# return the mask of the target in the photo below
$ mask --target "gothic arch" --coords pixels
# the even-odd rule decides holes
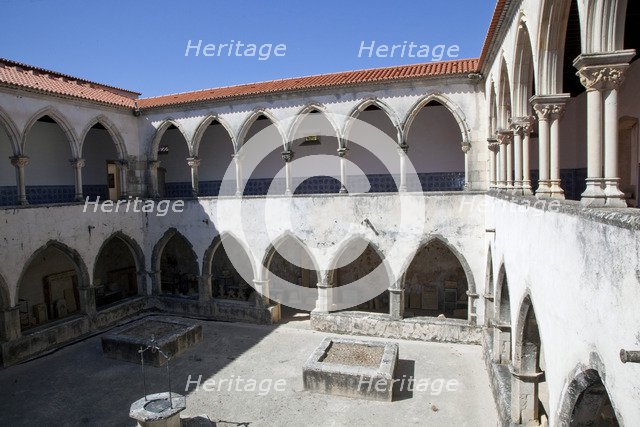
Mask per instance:
[[[513,112],[516,117],[523,117],[531,114],[530,98],[536,91],[535,85],[536,65],[534,58],[530,33],[528,29],[526,17],[523,15],[521,18],[516,39],[514,55],[513,86]]]
[[[340,243],[338,250],[334,254],[328,265],[329,265],[327,276],[327,284],[331,286],[335,286],[334,280],[335,272],[341,267],[338,267],[338,263],[343,254],[348,250],[350,245],[359,240],[366,244],[365,247],[370,246],[382,261],[382,264],[388,274],[391,270],[388,265],[384,252],[373,242],[362,234],[355,234],[349,236],[347,239]],[[391,281],[391,277],[389,277],[389,281]]]
[[[26,143],[33,125],[41,118],[47,116],[54,120],[56,123],[62,130],[66,137],[69,144],[72,157],[81,158],[81,153],[78,141],[73,128],[64,116],[58,110],[51,106],[48,106],[35,113],[27,123],[22,134],[21,152],[23,153],[27,152],[26,147]]]
[[[342,134],[345,139],[348,138],[349,134],[354,122],[366,108],[373,106],[377,107],[384,112],[393,125],[399,132],[401,128],[400,121],[395,111],[386,103],[376,98],[369,98],[362,101],[351,109],[343,128]],[[398,143],[397,139],[395,143]]]
[[[510,125],[509,121],[512,116],[512,102],[511,83],[512,79],[509,75],[509,68],[503,55],[500,63],[499,74],[499,80],[497,97],[498,103],[498,122],[497,120],[498,130],[503,130],[508,129]]]
[[[316,111],[324,117],[328,121],[332,128],[336,138],[340,141],[342,139],[338,128],[332,116],[323,105],[314,103],[313,104],[309,104],[302,108],[294,117],[289,130],[286,142],[288,146],[293,142],[296,137],[296,134],[300,126],[308,115]]]
[[[21,138],[20,133],[8,114],[0,107],[0,126],[6,133],[10,141],[12,150],[15,156],[21,154]]]
[[[434,234],[425,238],[417,245],[417,249],[405,263],[402,269],[403,273],[401,279],[401,288],[404,288],[405,284],[405,277],[408,270],[415,257],[420,249],[429,245],[436,241],[444,245],[456,258],[460,264],[465,274],[469,293],[476,293],[476,285],[473,273],[464,255],[443,236]]]
[[[267,110],[263,108],[259,108],[252,111],[252,113],[246,118],[241,127],[236,142],[237,146],[237,150],[240,150],[245,143],[248,132],[257,119],[257,118],[261,116],[265,116],[277,130],[282,140],[283,149],[286,149],[286,140],[285,135],[283,131],[280,126],[279,121]]]
[[[571,2],[577,0],[544,0],[541,4],[538,37],[537,71],[536,80],[538,83],[538,93],[541,95],[550,95],[562,93],[563,89],[564,47],[571,5]]]
[[[168,128],[173,125],[178,129],[184,138],[188,148],[189,152],[192,152],[192,148],[188,135],[183,127],[180,122],[171,118],[168,118],[162,122],[162,123],[157,129],[155,133],[150,147],[150,151],[148,155],[148,159],[157,160],[158,158],[158,151],[161,140]]]
[[[202,268],[203,276],[207,277],[211,275],[211,268],[215,255],[222,245],[224,240],[229,239],[233,239],[244,251],[248,259],[250,260],[253,273],[253,277],[256,277],[256,268],[253,256],[250,250],[234,233],[228,232],[223,232],[215,237],[210,245],[205,251],[202,263]]]
[[[423,107],[427,105],[430,102],[435,101],[447,108],[456,121],[460,129],[461,135],[461,145],[465,145],[469,142],[470,128],[467,123],[464,112],[454,103],[442,94],[434,93],[426,96],[421,99],[411,108],[409,113],[405,119],[402,128],[404,137],[407,138],[411,126],[414,120]]]
[[[489,114],[489,133],[488,138],[495,138],[497,127],[498,112],[497,111],[497,100],[494,80],[492,77],[490,85],[489,106],[490,107]]]
[[[289,231],[286,231],[282,234],[269,245],[263,256],[260,267],[262,269],[263,279],[268,278],[270,264],[279,247],[288,240],[291,239],[297,243],[303,250],[312,262],[315,271],[318,272],[319,270],[318,264],[312,253],[308,249],[305,243],[296,235]]]
[[[615,0],[611,1],[597,0],[585,1],[586,9],[586,20],[584,40],[583,46],[586,53],[600,53],[611,52],[624,49],[625,18],[627,5],[628,0]]]
[[[589,363],[585,364],[580,363],[570,373],[561,393],[559,408],[555,417],[555,425],[595,425],[599,421],[605,423],[605,420],[596,418],[603,409],[608,409],[609,415],[617,420],[621,418],[615,408],[615,404],[611,399],[606,387],[604,364],[597,353],[591,353]],[[591,419],[585,421],[584,416]],[[588,392],[591,396],[585,396]],[[613,425],[610,423],[602,425]]]
[[[510,301],[508,280],[504,263],[502,263],[499,270],[497,280],[497,284],[495,288],[495,298],[494,302],[495,310],[495,321],[503,325],[510,325],[511,323]]]
[[[0,276],[0,311],[8,309],[12,304],[9,289],[7,283],[1,273]]]
[[[151,266],[155,272],[160,271],[162,254],[164,250],[166,245],[174,236],[178,236],[183,239],[187,242],[193,253],[197,262],[197,255],[193,249],[192,243],[181,233],[175,228],[171,227],[162,236],[155,245],[153,249],[152,254]]]
[[[124,242],[129,249],[135,261],[136,267],[137,272],[145,272],[145,262],[144,253],[141,248],[135,240],[121,231],[118,231],[113,233],[103,241],[100,248],[97,253],[94,264],[94,277],[95,275],[95,266],[97,265],[97,261],[102,253],[103,249],[114,239],[119,239]]]
[[[237,148],[237,143],[235,139],[234,134],[228,122],[216,114],[210,114],[199,124],[194,134],[193,138],[191,152],[190,150],[192,156],[198,156],[200,145],[203,137],[207,129],[213,122],[217,122],[224,127],[230,138],[235,152]]]
[[[96,124],[100,124],[105,127],[111,138],[116,148],[120,159],[124,160],[128,158],[128,154],[124,140],[117,128],[105,115],[99,115],[91,120],[85,127],[81,134],[81,137],[79,141],[79,152],[82,156],[85,141],[88,133]]]

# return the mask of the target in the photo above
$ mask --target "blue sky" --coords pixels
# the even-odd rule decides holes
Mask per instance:
[[[420,45],[459,45],[459,58],[475,57],[479,55],[496,0],[422,0],[404,1],[372,0],[364,1],[330,0],[314,1],[204,1],[127,0],[91,1],[0,0],[0,56],[84,78],[137,91],[149,96],[266,80],[330,72],[423,62],[422,58],[399,57],[399,49],[394,58],[358,57],[361,42],[391,45],[405,42]],[[224,57],[184,56],[188,40],[218,45],[234,40],[258,45],[283,43],[287,46],[285,55],[260,61],[255,57]]]

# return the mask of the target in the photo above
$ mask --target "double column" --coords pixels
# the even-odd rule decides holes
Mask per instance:
[[[282,157],[285,163],[285,195],[288,196],[292,195],[292,187],[291,162],[294,157],[294,152],[289,149],[281,153]]]
[[[619,190],[618,150],[618,134],[619,130],[618,117],[618,89],[624,80],[624,76],[629,66],[628,62],[636,55],[634,49],[602,54],[582,54],[574,62],[574,66],[579,70],[577,74],[587,91],[587,187],[581,198],[582,203],[587,206],[626,207],[625,195]]]
[[[27,165],[29,161],[29,157],[21,155],[17,155],[10,158],[11,164],[15,167],[16,173],[18,204],[23,205],[28,205],[26,194],[25,175],[24,170]]]
[[[199,193],[199,183],[198,168],[201,161],[197,156],[187,157],[187,163],[190,168],[191,172],[191,193],[192,197],[197,197]]]
[[[464,154],[464,163],[465,171],[464,185],[463,187],[465,191],[471,190],[470,173],[470,158],[471,144],[466,141],[462,144],[461,148]]]
[[[341,194],[348,194],[347,185],[347,158],[349,149],[345,147],[340,147],[337,151],[340,160],[340,174],[341,186],[339,192]]]
[[[242,160],[242,155],[238,152],[232,155],[235,167],[235,175],[236,187],[235,196],[240,198],[243,194],[243,183]]]
[[[83,201],[83,193],[82,172],[82,168],[86,165],[85,159],[81,158],[76,158],[68,160],[74,170],[75,182],[75,201]]]
[[[499,175],[496,187],[500,190],[507,190],[509,187],[509,177],[512,173],[509,172],[512,166],[509,157],[511,150],[509,147],[512,141],[513,135],[511,131],[507,130],[499,130],[497,133],[497,139],[499,146]],[[510,188],[513,188],[513,181],[511,180]]]
[[[536,118],[529,116],[517,117],[512,119],[511,127],[513,131],[514,161],[514,171],[515,175],[514,182],[514,194],[521,195],[531,195],[530,162],[530,135]]]
[[[488,138],[487,140],[490,153],[490,189],[496,189],[498,185],[499,169],[499,161],[498,157],[500,148],[500,144],[499,144],[497,139],[493,138]]]
[[[541,198],[551,198],[564,199],[564,192],[561,187],[560,168],[559,160],[560,156],[559,125],[560,120],[564,112],[565,106],[570,98],[570,94],[560,94],[558,95],[542,95],[533,97],[531,101],[538,118],[539,126],[539,185],[536,191],[536,197]]]

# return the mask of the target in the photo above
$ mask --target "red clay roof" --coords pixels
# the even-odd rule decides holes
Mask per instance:
[[[68,96],[112,105],[133,108],[135,104],[135,100],[140,94],[138,93],[82,79],[24,64],[6,59],[0,58],[0,85],[24,88],[57,95]]]
[[[465,74],[476,72],[478,68],[478,59],[465,59],[461,60],[428,63],[362,70],[315,75],[305,77],[291,78],[232,86],[147,98],[142,98],[137,102],[141,109],[221,99],[270,93],[349,85],[353,84],[392,81],[424,77]]]
[[[479,72],[485,61],[494,38],[500,27],[502,17],[509,0],[498,0],[494,12],[484,43],[480,59],[469,59],[408,65],[333,73],[224,87],[138,99],[139,93],[74,77],[9,60],[0,58],[0,86],[18,87],[57,95],[74,97],[115,106],[134,108],[150,108],[272,93],[351,85],[365,83],[375,83],[419,78],[466,74]]]

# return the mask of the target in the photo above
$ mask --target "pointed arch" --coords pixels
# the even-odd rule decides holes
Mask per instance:
[[[491,321],[493,321],[494,313],[494,297],[495,293],[494,284],[494,274],[493,265],[492,248],[489,244],[487,252],[487,259],[485,271],[485,282],[484,305],[484,325],[489,326]]]
[[[501,325],[510,326],[511,324],[511,313],[510,304],[509,287],[507,275],[504,262],[502,263],[498,272],[497,285],[495,291],[495,321]]]
[[[181,233],[176,229],[176,228],[172,227],[167,230],[154,246],[152,253],[151,266],[155,272],[160,271],[160,265],[163,252],[167,244],[173,237],[177,236],[185,241],[188,245],[193,253],[193,255],[197,261],[197,255],[193,249],[193,246],[189,240]]]
[[[83,130],[79,142],[80,143],[79,152],[82,155],[84,148],[85,141],[89,132],[95,125],[100,124],[107,130],[116,148],[120,159],[124,160],[128,158],[128,155],[124,139],[115,124],[104,115],[100,115],[90,120]]]
[[[397,131],[399,132],[401,128],[400,120],[394,110],[387,104],[383,101],[372,97],[364,100],[352,108],[344,125],[342,133],[344,140],[348,138],[351,129],[353,125],[354,120],[358,118],[363,111],[369,107],[375,106],[384,112]],[[398,139],[395,140],[398,144]]]
[[[252,113],[246,118],[241,127],[236,141],[237,145],[236,149],[238,150],[245,144],[247,135],[252,126],[259,117],[262,116],[266,117],[276,128],[282,140],[283,148],[286,149],[286,141],[285,134],[281,128],[279,121],[269,111],[263,108],[259,108],[252,111]]]
[[[50,248],[55,248],[64,254],[74,266],[79,279],[79,286],[86,285],[87,287],[90,282],[90,277],[85,263],[79,252],[67,245],[56,240],[50,240],[35,251],[25,263],[19,277],[18,286],[16,290],[16,295],[18,295],[23,277],[30,265],[43,251]]]
[[[330,113],[328,113],[326,107],[320,104],[313,103],[305,106],[295,115],[289,129],[286,141],[288,145],[292,143],[296,137],[296,134],[300,126],[309,115],[316,112],[323,116],[330,124],[336,138],[340,141],[341,137],[339,129]]]
[[[580,363],[571,371],[561,393],[559,408],[556,412],[554,425],[600,425],[625,425],[617,421],[622,419],[615,407],[615,403],[611,398],[606,386],[606,377],[604,365],[598,353],[592,352],[586,364]]]
[[[223,126],[230,138],[233,146],[234,152],[238,151],[237,150],[237,144],[234,133],[228,122],[217,114],[208,114],[197,127],[193,137],[191,153],[192,156],[198,156],[200,145],[203,137],[208,127],[215,122],[216,122]]]
[[[6,281],[0,272],[0,311],[4,311],[13,305],[11,299],[9,289]]]
[[[72,157],[78,158],[82,156],[79,147],[78,139],[72,127],[64,115],[51,105],[38,110],[35,114],[33,114],[25,126],[22,135],[22,139],[21,146],[23,154],[27,152],[26,143],[32,128],[38,120],[46,116],[50,117],[61,128],[67,139]]]
[[[489,133],[488,138],[495,138],[497,130],[498,111],[497,110],[497,98],[496,93],[495,82],[493,78],[491,78],[490,84],[489,105],[490,109],[489,114]]]
[[[166,118],[156,130],[150,147],[150,151],[148,154],[148,158],[154,160],[158,160],[158,151],[162,138],[167,130],[172,126],[176,127],[179,130],[187,145],[187,148],[190,153],[192,152],[192,148],[191,143],[185,130],[179,121],[175,120],[171,118]]]
[[[512,73],[513,79],[513,112],[515,117],[522,117],[531,115],[531,105],[529,100],[538,89],[534,86],[538,83],[535,78],[536,74],[536,63],[534,59],[531,39],[527,24],[526,15],[520,16],[518,31],[516,36],[515,51],[513,52],[514,62],[514,69]]]
[[[461,146],[469,143],[470,128],[466,120],[465,114],[459,106],[448,99],[444,94],[434,93],[426,96],[416,102],[409,112],[403,123],[402,128],[404,137],[407,137],[412,124],[414,120],[423,107],[432,102],[436,102],[447,108],[456,121],[459,127],[461,135]]]
[[[586,17],[585,34],[583,37],[584,53],[601,53],[612,52],[624,49],[624,38],[626,11],[628,0],[598,1],[593,0],[584,2],[587,10],[583,12]]]
[[[251,268],[253,273],[253,277],[256,277],[256,267],[252,253],[246,244],[239,239],[233,232],[226,231],[217,235],[209,246],[205,251],[202,263],[202,268],[203,276],[207,277],[212,274],[211,267],[216,254],[219,249],[225,247],[223,245],[225,240],[231,239],[237,243],[242,249],[251,263]]]
[[[130,251],[136,265],[137,272],[145,272],[145,260],[144,253],[138,243],[131,237],[121,231],[116,231],[106,238],[101,245],[100,249],[98,250],[94,264],[94,268],[93,277],[95,277],[95,266],[97,265],[97,261],[105,248],[110,242],[116,239],[123,241]]]
[[[512,116],[512,86],[511,84],[512,78],[509,74],[509,68],[504,56],[502,56],[499,69],[498,100],[498,130],[504,130],[508,129],[510,125],[509,121]]]
[[[384,252],[373,242],[362,234],[352,234],[347,239],[340,243],[338,250],[334,254],[329,264],[327,279],[327,283],[331,286],[335,286],[335,272],[339,269],[338,264],[341,258],[353,243],[360,241],[365,243],[364,248],[370,246],[380,259],[388,275],[390,269]],[[389,277],[389,281],[391,281],[391,277]]]
[[[5,131],[9,139],[14,156],[21,154],[21,135],[18,129],[7,113],[0,107],[0,128]]]
[[[152,266],[154,273],[154,292],[158,294],[164,294],[168,293],[165,285],[170,288],[171,293],[190,297],[199,293],[199,285],[200,267],[197,254],[194,250],[191,242],[181,233],[177,229],[172,227],[166,231],[153,248],[152,255]],[[178,259],[170,260],[165,264],[163,261],[168,244],[175,239],[184,246],[181,255],[186,256],[186,263],[184,257],[181,262]]]
[[[538,83],[538,93],[541,95],[550,95],[563,93],[564,47],[568,24],[570,10],[572,1],[577,0],[544,0],[541,4],[539,25],[538,32],[538,57],[537,62],[538,66],[536,80]]]
[[[288,229],[272,242],[268,247],[263,256],[260,267],[263,271],[263,278],[266,278],[269,273],[269,267],[272,259],[280,247],[288,241],[291,240],[301,248],[312,262],[315,271],[318,272],[319,270],[318,264],[315,258],[306,245],[300,238],[290,231]]]

